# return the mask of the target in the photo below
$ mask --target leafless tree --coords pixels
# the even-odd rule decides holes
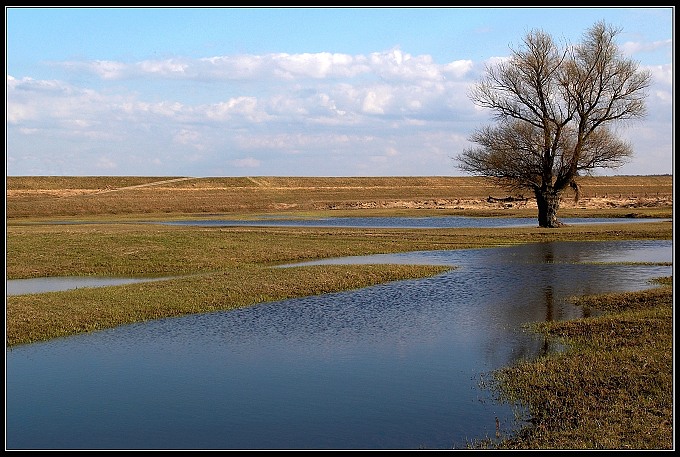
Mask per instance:
[[[470,139],[479,146],[465,150],[456,157],[462,170],[474,175],[491,177],[499,184],[511,190],[526,190],[532,192],[537,202],[539,227],[557,227],[562,225],[557,218],[561,195],[570,187],[579,195],[578,177],[590,174],[597,168],[615,168],[624,164],[632,155],[632,147],[615,135],[613,128],[624,120],[642,118],[646,115],[645,98],[651,79],[651,72],[639,70],[637,63],[623,56],[613,40],[621,31],[600,21],[585,32],[580,44],[560,50],[551,36],[541,31],[529,32],[520,50],[512,50],[510,59],[486,68],[486,74],[470,91],[469,97],[478,106],[492,110],[496,124],[475,130]]]

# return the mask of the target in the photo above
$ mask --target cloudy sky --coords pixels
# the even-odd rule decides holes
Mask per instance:
[[[671,174],[673,170],[673,7],[629,8],[25,8],[6,8],[6,175],[251,176],[462,176],[454,157],[472,144],[468,139],[473,130],[492,122],[491,113],[474,106],[466,92],[483,74],[486,65],[508,55],[531,30],[542,29],[561,43],[577,43],[587,29],[600,20],[622,29],[617,41],[622,52],[653,73],[653,83],[648,92],[646,119],[625,124],[620,134],[634,146],[633,161],[618,170],[597,170],[597,174]]]

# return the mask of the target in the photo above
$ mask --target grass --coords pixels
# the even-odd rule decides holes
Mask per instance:
[[[260,303],[363,287],[385,282],[437,274],[445,270],[441,267],[398,265],[385,267],[376,265],[348,266],[321,266],[279,269],[246,265],[239,268],[181,277],[174,279],[102,288],[84,288],[68,291],[10,297],[7,301],[7,343],[10,347],[21,344],[107,328],[154,319],[238,308]]]
[[[8,279],[73,275],[106,275],[113,276],[136,275],[165,276],[208,272],[240,267],[245,264],[269,265],[330,257],[410,251],[498,246],[531,242],[585,240],[646,239],[669,239],[672,235],[672,222],[627,223],[564,227],[559,230],[534,228],[466,229],[368,229],[300,227],[202,227],[135,224],[94,223],[69,225],[57,224],[23,225],[7,225],[6,274]]]
[[[500,443],[497,447],[503,449],[633,449],[662,450],[673,449],[673,292],[670,286],[671,278],[663,278],[666,286],[639,292],[580,297],[575,300],[579,305],[605,311],[603,315],[570,321],[536,323],[532,325],[534,330],[566,346],[567,351],[551,354],[502,369],[495,373],[495,387],[503,401],[528,408],[530,425]]]
[[[406,265],[341,265],[271,268],[279,264],[330,257],[422,250],[501,246],[532,242],[674,238],[671,221],[567,226],[558,229],[524,228],[480,229],[371,229],[276,227],[191,227],[145,224],[140,221],[221,216],[248,218],[264,214],[295,217],[330,216],[429,216],[434,215],[535,216],[535,208],[484,205],[486,196],[504,196],[503,191],[478,178],[215,178],[190,179],[131,177],[8,177],[7,182],[6,217],[6,275],[8,279],[79,275],[174,277],[162,281],[6,297],[6,343],[8,347],[152,319],[250,306],[263,302],[357,288],[388,281],[436,275],[449,267]],[[672,395],[673,295],[668,278],[664,287],[648,291],[579,298],[580,305],[603,310],[595,317],[576,321],[536,323],[532,329],[565,345],[569,350],[509,367],[494,374],[494,383],[503,401],[518,402],[528,407],[531,423],[517,434],[498,443],[478,442],[475,447],[509,449],[670,449],[673,445]],[[629,202],[594,209],[564,205],[559,217],[672,217],[672,176],[637,177],[583,178],[582,191],[587,198],[625,194]],[[462,207],[473,200],[477,207]]]
[[[27,343],[151,319],[242,307],[262,302],[362,287],[382,282],[432,275],[443,271],[443,267],[425,266],[348,266],[271,269],[275,265],[331,257],[425,250],[499,246],[530,242],[582,240],[667,239],[672,236],[672,224],[668,222],[639,223],[564,227],[560,230],[533,228],[474,229],[354,229],[282,227],[201,227],[127,223],[51,224],[7,225],[6,272],[8,279],[60,276],[128,276],[177,277],[169,280],[120,286],[8,297],[6,303],[6,341],[8,346]]]

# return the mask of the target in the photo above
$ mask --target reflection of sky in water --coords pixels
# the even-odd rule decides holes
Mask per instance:
[[[102,277],[53,277],[24,279],[6,280],[6,296],[66,290],[89,287],[100,287],[154,281],[162,280],[167,278],[124,278]]]
[[[7,351],[6,407],[7,447],[89,448],[304,449],[447,449],[464,446],[466,439],[494,436],[496,416],[508,431],[514,414],[511,408],[495,404],[478,385],[481,374],[547,350],[544,340],[520,329],[525,322],[581,317],[584,311],[568,303],[566,297],[576,294],[632,290],[650,287],[648,279],[672,274],[669,266],[578,264],[610,258],[629,261],[644,257],[663,263],[672,259],[672,241],[590,243],[545,243],[501,248],[423,252],[385,256],[368,256],[366,260],[450,264],[458,268],[434,277],[389,283],[356,290],[275,302],[242,309],[147,322],[20,347]]]
[[[672,262],[672,251],[666,244],[655,241],[636,241],[634,245],[628,245],[626,241],[608,243],[586,244],[589,249],[573,249],[568,246],[580,246],[573,241],[570,245],[546,244],[551,247],[539,252],[546,263],[552,263],[552,257],[558,254],[561,262]],[[476,262],[484,262],[475,253],[480,250],[454,250],[452,251],[427,251],[334,258],[305,262],[296,265],[341,264],[392,263],[447,265],[463,265],[471,254],[475,256]],[[169,279],[168,277],[158,278],[124,278],[102,277],[83,277],[73,276],[6,280],[6,296],[66,290],[87,287],[99,287]],[[502,257],[495,256],[493,263],[501,261]],[[529,262],[537,261],[526,257]],[[513,253],[512,255],[529,255]]]
[[[518,218],[449,216],[426,217],[340,217],[318,218],[297,218],[265,217],[246,220],[212,219],[170,221],[158,222],[158,224],[169,225],[224,226],[287,226],[332,227],[397,228],[485,228],[524,227],[537,226],[537,218]],[[660,221],[664,219],[613,218],[561,218],[562,222],[569,225],[644,222]]]
[[[659,241],[646,241],[573,242],[532,244],[506,247],[502,250],[494,251],[494,255],[482,255],[487,248],[473,249],[425,251],[334,258],[303,262],[284,266],[330,264],[404,263],[409,264],[464,265],[486,263],[528,263],[543,262],[547,263],[632,262],[648,262],[659,263],[672,262],[673,258],[672,240]]]

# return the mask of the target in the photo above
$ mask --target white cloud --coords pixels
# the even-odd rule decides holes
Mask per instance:
[[[355,68],[353,57],[343,54],[319,53],[313,54],[307,53],[293,55],[285,54],[278,54],[270,56],[276,70],[273,72],[281,77],[288,79],[292,79],[300,77],[305,77],[319,79],[330,77],[351,77],[362,71],[366,71],[364,67]]]
[[[238,118],[257,123],[265,121],[270,116],[259,107],[258,100],[253,97],[246,97],[244,96],[231,99],[225,102],[217,103],[208,107],[204,111],[207,119],[224,121]]]
[[[662,65],[642,67],[642,69],[646,69],[650,71],[652,75],[654,81],[660,84],[666,85],[669,89],[672,88],[673,76],[673,68],[672,64],[665,64],[667,65]]]
[[[397,48],[364,56],[324,52],[318,53],[219,56],[200,59],[178,58],[127,63],[110,61],[68,62],[62,65],[75,75],[69,81],[6,77],[7,159],[10,174],[33,174],[41,168],[49,175],[58,164],[58,173],[71,174],[88,166],[87,161],[66,160],[67,155],[96,150],[99,157],[116,157],[92,162],[94,168],[124,174],[186,174],[186,166],[210,176],[216,169],[215,158],[227,150],[231,159],[219,164],[227,174],[254,167],[265,174],[293,173],[314,164],[321,174],[337,175],[357,173],[415,174],[459,174],[450,158],[465,148],[470,131],[489,122],[491,114],[470,102],[466,91],[483,72],[484,62],[461,60],[439,64],[430,55],[412,55]],[[655,79],[650,93],[648,110],[656,115],[652,131],[638,137],[645,148],[666,147],[666,142],[655,144],[654,132],[672,131],[672,116],[666,116],[672,93],[672,64],[649,67]],[[490,58],[486,63],[499,62],[507,57]],[[312,162],[290,161],[291,157]],[[628,132],[635,139],[635,129]]]
[[[250,157],[247,158],[239,159],[231,161],[232,165],[238,168],[256,168],[260,166],[261,165],[261,161],[257,159]]]
[[[644,52],[653,52],[659,50],[664,50],[666,49],[670,51],[672,48],[673,40],[669,39],[670,40],[664,40],[652,42],[637,42],[629,41],[624,43],[620,45],[620,49],[624,55],[630,56],[634,56],[636,54]]]
[[[248,135],[240,134],[234,137],[234,142],[239,149],[254,150],[283,150],[296,152],[302,149],[319,150],[326,150],[335,148],[341,146],[364,143],[371,138],[364,135],[355,135],[328,133],[310,132],[288,133],[264,133],[256,135]]]
[[[201,141],[203,140],[201,135],[198,131],[189,129],[182,129],[174,135],[173,140],[175,143],[183,146],[187,146],[197,150],[202,150],[206,149],[205,144]]]
[[[399,154],[399,152],[393,147],[388,147],[385,153],[386,156],[391,157],[398,156]]]
[[[97,160],[96,165],[95,165],[97,169],[102,170],[113,170],[117,169],[117,164],[113,161],[110,159],[106,157],[101,157]]]
[[[54,64],[73,72],[87,71],[105,80],[141,78],[160,78],[223,81],[266,79],[293,81],[303,79],[321,80],[326,79],[351,79],[361,77],[394,81],[442,80],[447,76],[458,78],[464,77],[473,65],[469,60],[456,61],[441,65],[436,63],[429,55],[413,56],[396,48],[386,51],[373,53],[367,56],[324,52],[295,54],[279,53],[256,56],[252,55],[220,56],[196,59],[182,59],[148,60],[130,64],[122,62],[106,61],[76,62],[72,61]]]
[[[386,105],[392,98],[388,90],[384,88],[368,91],[365,96],[362,105],[362,111],[369,114],[384,114]]]
[[[190,63],[178,60],[179,59],[169,59],[162,61],[148,61],[140,62],[138,65],[140,72],[144,74],[157,74],[165,76],[180,75],[186,75],[187,71],[190,67]]]
[[[63,64],[75,71],[80,68],[88,68],[93,72],[102,78],[108,80],[117,79],[125,75],[128,66],[120,62],[106,61],[95,61],[89,64],[77,62]]]
[[[461,79],[468,75],[471,70],[473,69],[474,65],[473,61],[469,60],[460,60],[443,65],[442,70],[443,75],[449,75],[456,79]]]
[[[140,112],[147,112],[154,115],[158,115],[166,117],[172,117],[180,113],[184,110],[184,106],[180,103],[171,101],[165,101],[167,102],[149,103],[138,103],[135,108]]]

